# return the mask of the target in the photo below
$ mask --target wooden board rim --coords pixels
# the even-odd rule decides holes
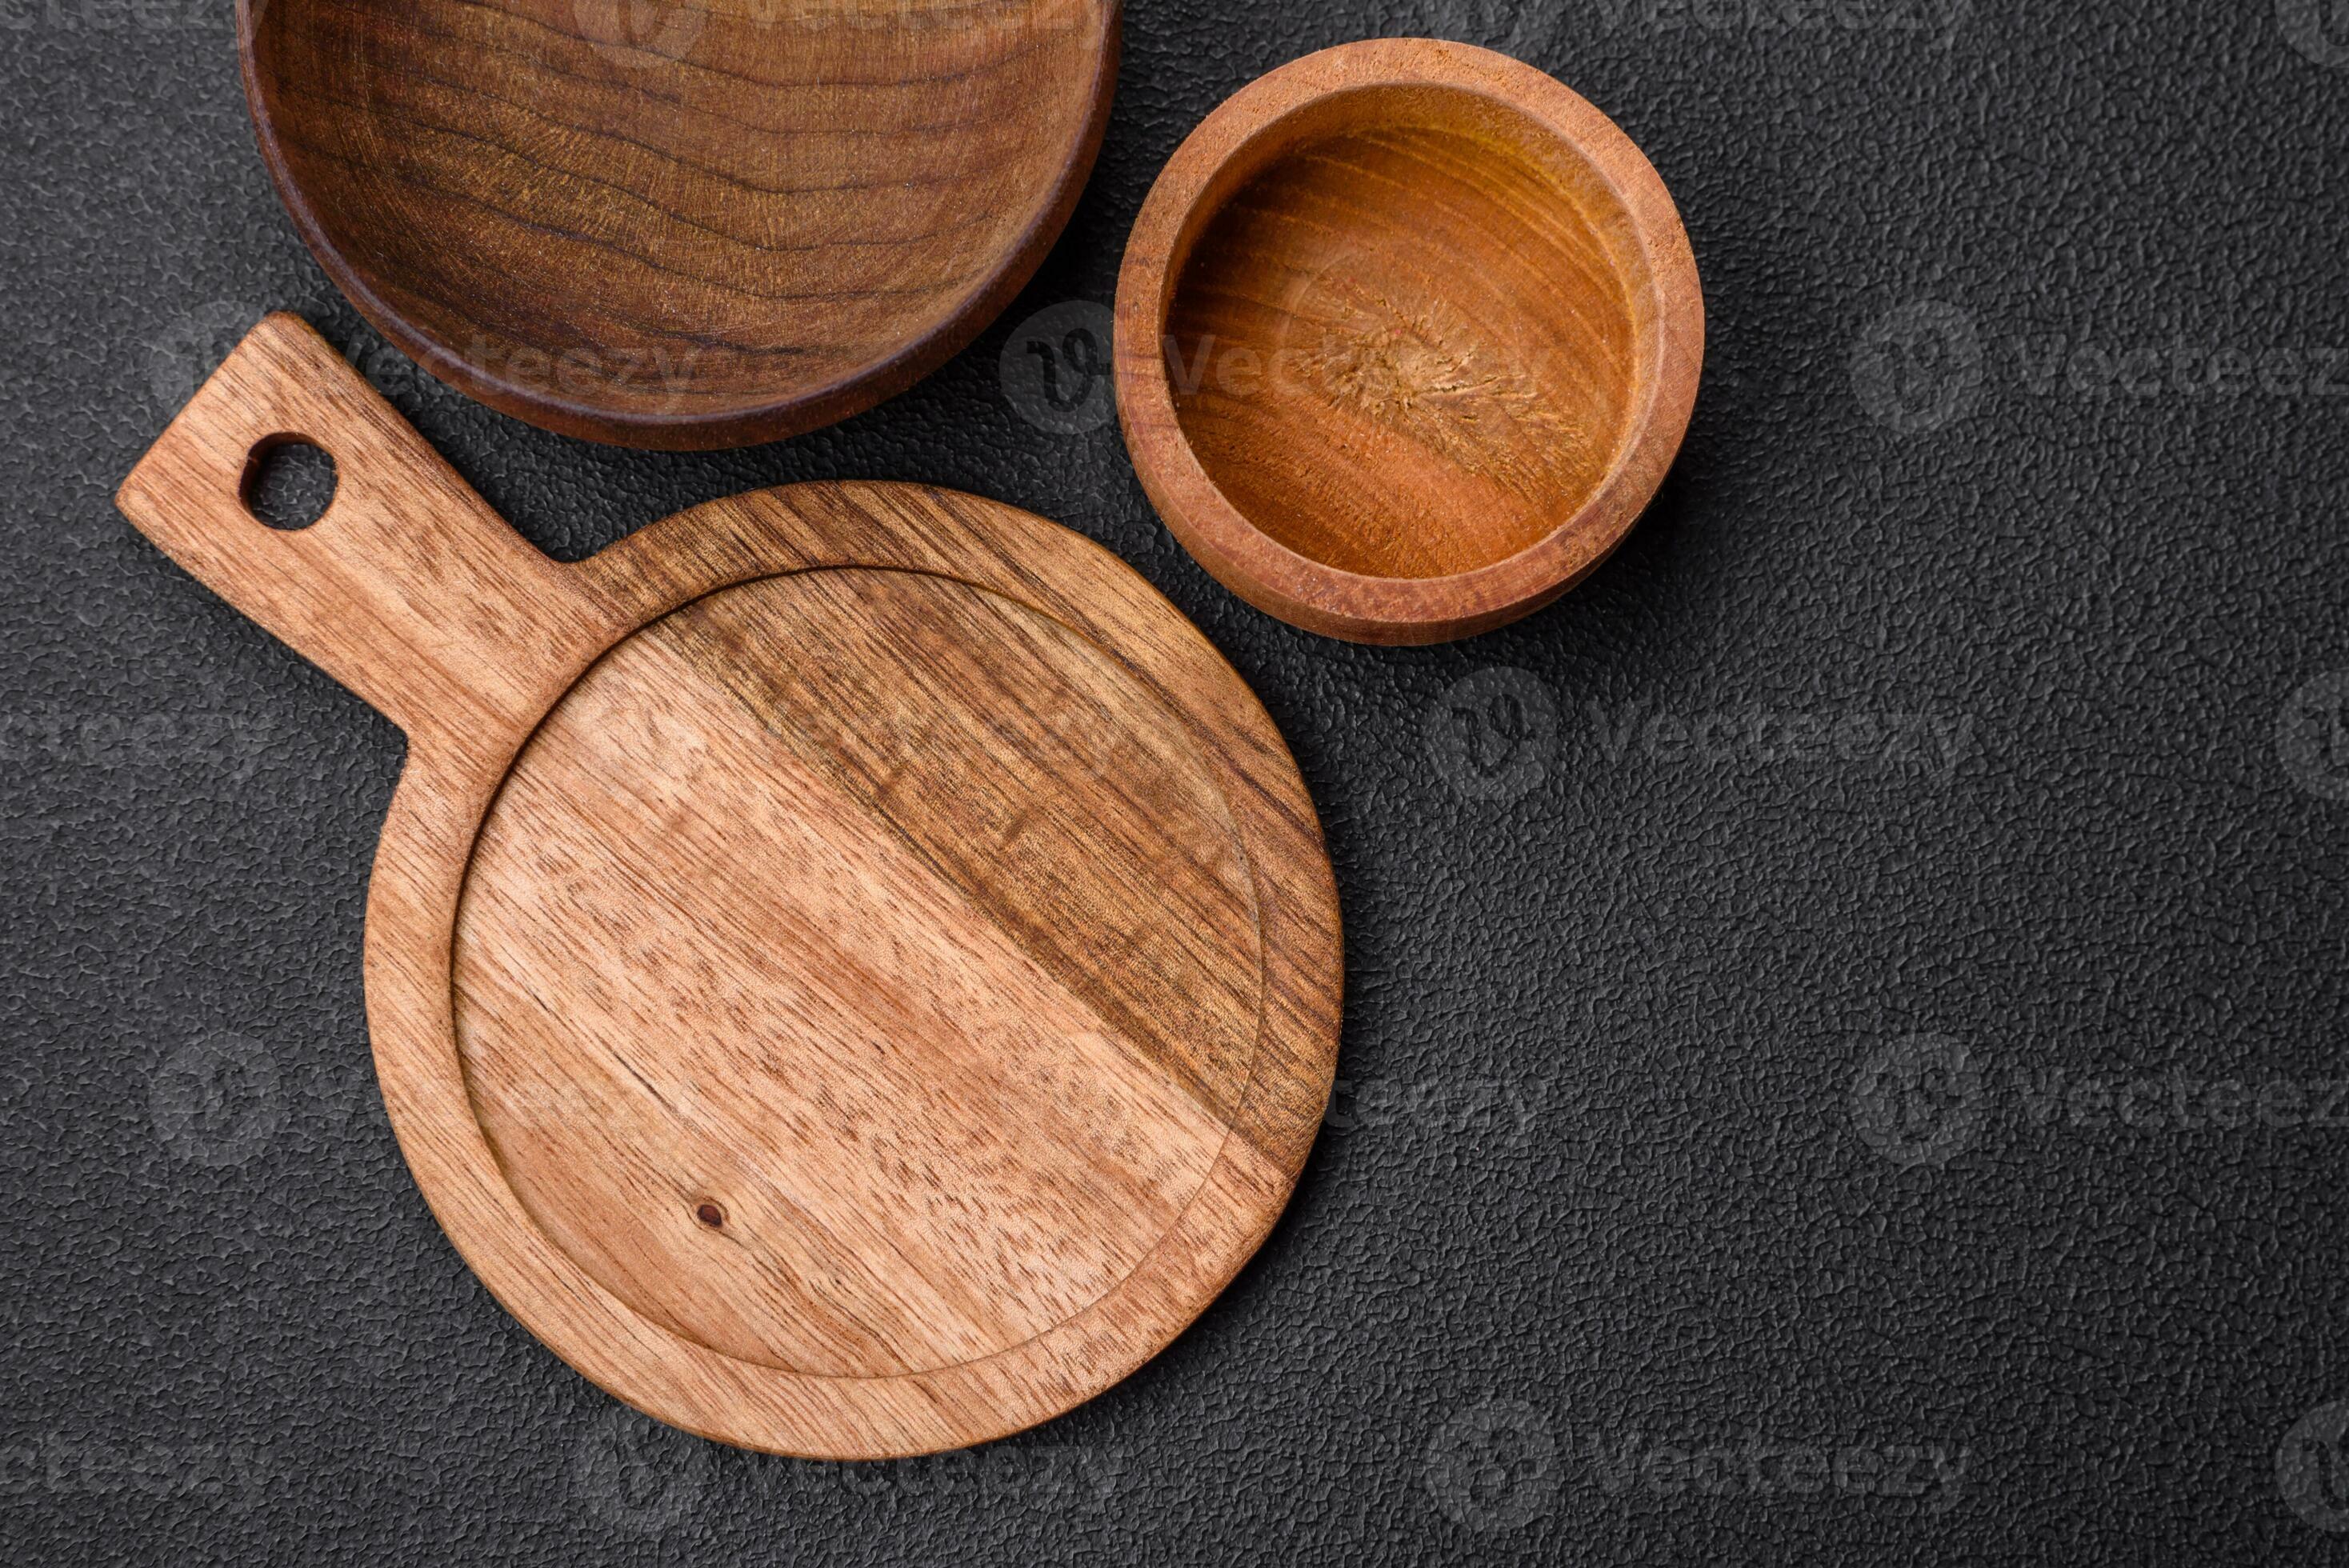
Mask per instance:
[[[1311,1130],[1280,1156],[1277,1192],[1240,1191],[1228,1142],[1189,1206],[1120,1285],[1084,1311],[1027,1343],[966,1364],[877,1378],[790,1371],[735,1360],[641,1319],[538,1229],[506,1183],[464,1097],[455,1046],[454,923],[471,855],[492,800],[528,737],[485,751],[439,749],[413,758],[393,800],[370,889],[367,944],[368,1009],[378,1071],[402,1150],[445,1233],[496,1299],[577,1371],[642,1412],[697,1435],[764,1451],[833,1460],[906,1457],[1002,1438],[1051,1418],[1118,1382],[1179,1336],[1214,1300],[1278,1222],[1311,1144]],[[611,605],[630,561],[657,554],[683,559],[680,538],[736,529],[744,506],[840,496],[882,502],[932,498],[983,507],[1001,529],[1028,531],[1055,552],[1114,565],[1227,676],[1236,700],[1247,684],[1169,603],[1094,542],[1016,509],[915,485],[817,483],[714,500],[655,524],[572,570],[597,582],[593,597]],[[1325,1106],[1334,1078],[1343,964],[1335,892],[1309,798],[1288,762],[1289,801],[1319,859],[1322,908],[1307,911],[1265,880],[1258,843],[1247,848],[1267,923],[1265,964],[1274,962],[1273,909],[1283,903],[1289,958],[1326,975],[1330,1027],[1310,1061],[1307,1099]],[[675,598],[626,603],[614,621],[634,624],[572,656],[581,672],[638,631],[700,598],[783,573],[761,563],[708,577]],[[898,569],[944,575],[1027,603],[1019,583],[859,559],[789,570]],[[1205,1235],[1212,1201],[1246,1212],[1245,1234]],[[1278,1088],[1258,1078],[1282,1070],[1283,1052],[1261,1048],[1250,1070],[1249,1101]],[[1171,1279],[1177,1289],[1143,1316],[1112,1324],[1118,1311]],[[893,1395],[844,1414],[845,1393],[853,1384],[888,1388]],[[940,1412],[936,1423],[906,1418],[902,1394]],[[1081,1372],[1061,1355],[1065,1340],[1101,1358]],[[1203,751],[1228,769],[1226,738],[1199,736]],[[1295,952],[1297,937],[1327,944],[1319,954]],[[1206,1259],[1183,1255],[1203,1241],[1216,1244]],[[990,1404],[971,1402],[983,1386]]]
[[[1016,508],[953,491],[903,484],[807,483],[704,503],[632,536],[583,563],[558,564],[523,542],[413,428],[305,322],[280,313],[256,325],[138,463],[117,494],[123,513],[162,551],[247,616],[397,723],[409,740],[369,889],[364,964],[377,1075],[399,1146],[435,1217],[491,1293],[574,1369],[657,1419],[750,1449],[823,1459],[875,1459],[952,1449],[1001,1437],[1071,1409],[1133,1371],[1173,1341],[1224,1288],[1276,1224],[1321,1127],[1334,1078],[1344,986],[1339,907],[1330,861],[1293,754],[1246,680],[1155,588],[1098,543]],[[1133,797],[1127,820],[1178,837],[1209,821],[1224,871],[1247,888],[1243,1028],[1255,1028],[1212,1101],[1190,1100],[1185,1067],[1144,1052],[1170,1109],[1182,1099],[1180,1144],[1196,1156],[1110,1262],[1053,1291],[1064,1254],[1053,1223],[1079,1224],[1122,1191],[1148,1198],[1160,1171],[1149,1150],[1074,1206],[1058,1205],[1056,1168],[1008,1165],[1000,1211],[964,1209],[952,1150],[941,1162],[863,1135],[893,1130],[891,1089],[862,1114],[879,1123],[827,1122],[823,1103],[810,1130],[843,1130],[843,1140],[801,1140],[783,1158],[879,1162],[849,1219],[840,1261],[741,1276],[719,1260],[691,1287],[814,1317],[866,1273],[858,1259],[894,1256],[892,1238],[943,1235],[1006,1258],[1016,1280],[1033,1271],[1040,1291],[972,1320],[922,1320],[924,1301],[905,1311],[916,1351],[942,1349],[950,1366],[907,1358],[902,1350],[794,1373],[759,1357],[760,1346],[698,1314],[678,1318],[539,1223],[492,1148],[498,1097],[517,1079],[478,1077],[485,1038],[568,1073],[566,1000],[592,1002],[595,982],[574,988],[626,923],[546,956],[528,978],[555,1028],[460,1035],[488,1014],[481,992],[456,993],[461,954],[501,928],[460,925],[477,845],[517,759],[606,653],[682,607],[746,583],[832,568],[906,573],[988,591],[1054,623],[1053,644],[1081,651],[1112,734],[1137,725],[1181,743],[1192,794]],[[614,761],[673,793],[646,801],[688,825],[701,811],[692,791],[764,773],[793,795],[736,794],[808,813],[809,835],[778,823],[771,811],[752,834],[846,843],[911,825],[793,766],[792,744],[831,748],[854,736],[769,726],[781,709],[726,679],[730,668],[789,676],[789,655],[770,649],[805,646],[821,662],[827,642],[709,644],[717,663],[685,671],[743,748],[729,757],[696,748],[697,735],[655,728],[588,732],[612,734]],[[768,989],[729,989],[732,958],[704,974],[686,926],[646,927],[659,936],[613,971],[649,1033],[641,1059],[657,1068],[678,1041],[714,1047],[693,1070],[757,1075],[781,1059],[761,1053],[767,1022],[789,1024],[781,998]],[[1120,1070],[1106,1053],[1006,1071],[1004,1100],[984,1093],[989,1037],[936,1026],[916,1011],[873,1014],[872,1052],[946,1044],[983,1094],[907,1107],[906,1135],[947,1129],[967,1107],[1050,1105],[1058,1124],[1119,1102],[1095,1100],[1086,1073]],[[877,861],[853,861],[847,880],[746,885],[778,890],[801,917],[871,903],[877,923],[855,916],[834,987],[901,954],[892,932],[994,879],[948,885],[919,905],[899,903]],[[307,439],[334,457],[337,488],[324,514],[307,528],[281,531],[246,504],[241,488],[254,452]],[[1061,1027],[1092,1033],[1079,996],[1062,1006],[978,949],[939,947],[947,972],[968,977],[936,1002],[1000,994],[1012,1009],[1037,1008],[1042,1032],[1009,1037],[1046,1048]],[[599,1188],[583,1171],[586,1201],[617,1222],[669,1213],[699,1237],[691,1192],[713,1171],[639,1161],[659,1184]],[[1002,755],[1012,823],[1081,757],[1051,743],[1037,714],[1006,715],[1014,744],[1046,748]],[[947,607],[954,599],[901,598],[901,661],[988,634]],[[609,1099],[574,1140],[560,1123],[529,1153],[541,1178],[578,1147],[581,1159],[599,1138],[658,1135]],[[1076,965],[1125,963],[1113,910],[1079,903],[1062,912]],[[596,890],[553,860],[522,869],[548,892],[555,933],[595,912]],[[726,885],[723,836],[686,842],[667,876]],[[587,725],[629,718],[639,688],[604,686],[618,704],[589,705]],[[968,776],[991,754],[985,745],[914,785]],[[1104,1124],[1109,1135],[1150,1139],[1160,1115]],[[881,602],[824,591],[835,615]],[[693,1254],[640,1253],[692,1278]],[[884,683],[877,745],[901,709]],[[1165,772],[1104,773],[1153,789]],[[790,1180],[762,1179],[788,1206]],[[665,669],[673,643],[647,644]]]

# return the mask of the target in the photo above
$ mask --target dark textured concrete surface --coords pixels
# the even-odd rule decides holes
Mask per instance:
[[[1133,1],[1120,101],[1093,188],[1035,285],[974,348],[911,394],[829,433],[730,456],[638,455],[569,442],[491,414],[416,375],[344,305],[289,229],[253,147],[218,0],[8,0],[0,5],[1,237],[0,494],[0,1149],[7,1354],[0,1361],[0,1542],[22,1563],[1628,1562],[2338,1562],[2349,1549],[2344,978],[2349,841],[2349,11],[2323,0],[2044,5],[2012,0]],[[274,306],[316,322],[536,543],[574,559],[688,503],[792,479],[916,479],[996,496],[1068,522],[1134,562],[1231,655],[1288,732],[1324,812],[1348,919],[1350,992],[1340,1095],[1288,1220],[1226,1297],[1159,1361],[1073,1416],[978,1454],[887,1467],[802,1466],[702,1446],[630,1416],[538,1347],[467,1274],[410,1185],[372,1085],[361,1000],[361,915],[373,841],[402,759],[398,734],[181,574],[115,515],[110,490],[235,333]],[[1495,44],[1555,72],[1623,123],[1681,199],[1708,290],[1712,358],[1684,459],[1621,554],[1564,604],[1501,634],[1431,651],[1374,652],[1309,637],[1246,609],[1190,563],[1147,508],[1105,407],[1033,417],[1023,322],[1112,292],[1123,240],[1156,169],[1206,109],[1252,77],[1318,46],[1388,33]]]

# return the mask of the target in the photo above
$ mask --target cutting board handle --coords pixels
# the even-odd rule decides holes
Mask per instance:
[[[278,312],[256,325],[173,421],[120,487],[117,505],[145,535],[209,587],[417,738],[429,733],[461,737],[487,719],[526,723],[543,708],[547,681],[593,640],[605,618],[576,574],[526,543],[337,353],[300,317]],[[286,531],[263,523],[248,504],[258,460],[273,449],[295,442],[316,445],[335,460],[336,489],[326,511],[308,528]]]

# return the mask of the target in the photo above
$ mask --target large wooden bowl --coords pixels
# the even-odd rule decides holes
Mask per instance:
[[[1632,142],[1596,108],[1539,70],[1484,49],[1425,40],[1381,40],[1316,54],[1251,85],[1213,114],[1177,152],[1149,199],[1131,241],[1117,300],[1118,403],[1141,480],[1171,529],[1207,570],[1256,606],[1307,629],[1368,643],[1427,644],[1488,630],[1546,605],[1593,570],[1630,531],[1675,457],[1692,410],[1704,345],[1703,303],[1687,236],[1663,181]]]
[[[709,449],[784,438],[846,418],[903,390],[968,345],[1024,285],[1071,213],[1106,125],[1119,56],[1120,0],[238,0],[244,81],[263,153],[297,228],[336,283],[382,333],[437,376],[502,411],[567,434],[640,448]]]

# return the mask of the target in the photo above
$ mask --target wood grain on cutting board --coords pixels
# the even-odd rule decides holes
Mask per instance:
[[[1070,531],[990,501],[908,486],[792,486],[695,508],[577,567],[551,563],[520,542],[305,326],[279,316],[257,330],[123,489],[132,519],[227,598],[404,723],[412,743],[371,891],[367,970],[378,1067],[403,1148],[443,1226],[502,1302],[578,1369],[657,1417],[744,1445],[834,1459],[926,1451],[1015,1431],[1095,1394],[1154,1354],[1205,1307],[1272,1226],[1313,1139],[1333,1074],[1340,974],[1335,896],[1312,808],[1279,735],[1240,678],[1164,600],[1114,558]],[[324,520],[296,534],[266,530],[235,499],[253,450],[292,436],[335,454],[341,485]]]

